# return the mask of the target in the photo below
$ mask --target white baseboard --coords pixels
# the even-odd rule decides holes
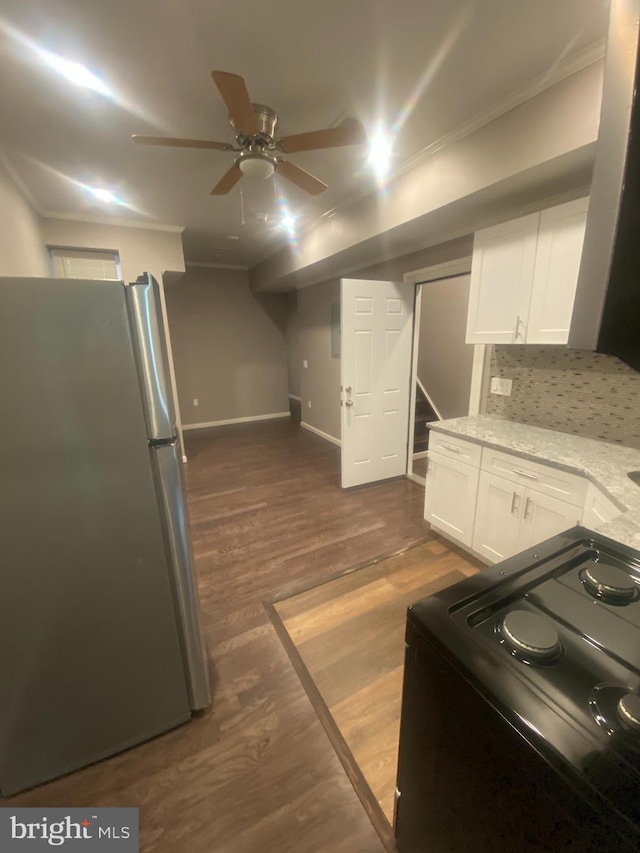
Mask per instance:
[[[338,439],[318,429],[303,421],[299,424],[304,428],[312,432],[337,446],[341,447],[341,441]]]
[[[288,394],[288,396],[289,398],[297,401],[297,402],[301,402],[301,397],[293,394]]]
[[[183,430],[194,430],[236,424],[253,422],[273,419],[286,418],[290,418],[290,411],[282,412],[232,419],[222,420],[210,422],[191,424],[183,424]]]

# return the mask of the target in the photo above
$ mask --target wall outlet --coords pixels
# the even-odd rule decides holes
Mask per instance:
[[[308,367],[308,362],[305,358],[305,360],[303,360],[303,368],[307,369]]]
[[[511,396],[513,380],[504,378],[491,377],[490,394],[505,396]]]
[[[194,407],[198,407],[199,406],[199,402],[198,398],[194,398],[193,401],[193,405]]]
[[[311,409],[311,402],[309,399],[308,404],[308,409]]]

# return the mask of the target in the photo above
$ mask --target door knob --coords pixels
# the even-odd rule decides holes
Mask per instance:
[[[352,407],[354,404],[352,400],[346,400],[345,402],[345,406],[350,407]]]

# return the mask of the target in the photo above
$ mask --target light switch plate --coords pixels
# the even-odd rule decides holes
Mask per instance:
[[[303,368],[308,368],[308,362],[305,358],[305,360],[303,360]]]
[[[505,396],[511,396],[513,380],[503,378],[491,377],[490,394]]]

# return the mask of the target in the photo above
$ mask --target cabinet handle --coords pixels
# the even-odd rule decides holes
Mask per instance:
[[[521,319],[519,315],[518,314],[517,318],[515,330],[515,341],[516,339],[517,341],[520,336],[520,325],[525,325],[523,321]],[[524,339],[524,335],[522,335],[522,339]]]
[[[525,521],[528,518],[529,514],[530,507],[533,503],[530,497],[527,497],[525,505],[524,516]]]
[[[513,469],[514,473],[532,480],[538,480],[538,476],[532,473],[519,469]]]
[[[517,510],[519,506],[519,498],[518,494],[514,490],[513,494],[511,508],[511,514],[514,514]]]
[[[455,453],[459,454],[461,451],[460,449],[454,446],[447,444],[443,443],[442,442],[440,446]]]

